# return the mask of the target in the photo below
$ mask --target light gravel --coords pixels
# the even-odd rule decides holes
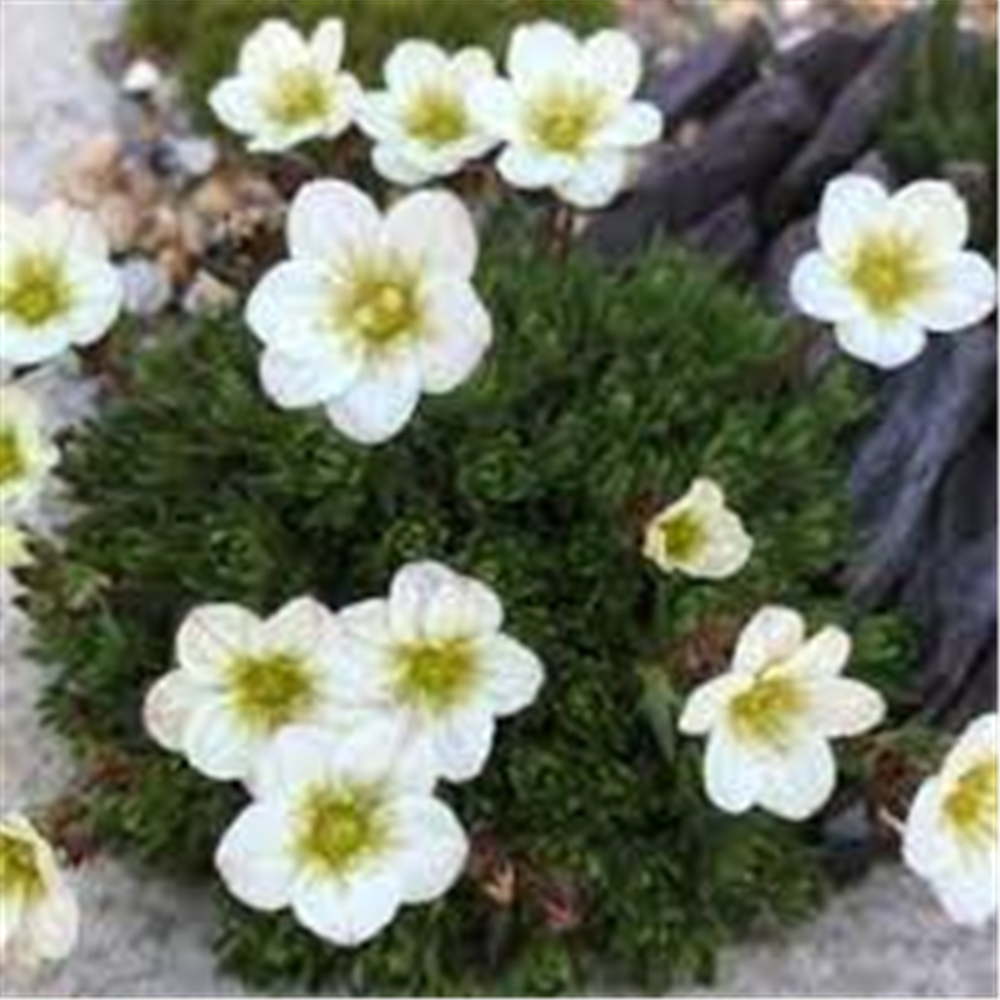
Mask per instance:
[[[889,867],[835,900],[821,918],[779,940],[748,944],[727,953],[719,988],[699,995],[768,996],[857,996],[997,997],[994,931],[971,933],[948,925],[923,887],[900,869]],[[94,42],[114,32],[122,0],[2,0],[2,195],[20,205],[39,205],[51,192],[51,178],[75,144],[110,123],[112,89],[93,69],[89,52]],[[85,917],[80,947],[68,963],[28,983],[4,977],[3,995],[147,996],[238,995],[239,986],[216,973],[211,950],[212,922],[203,899],[135,871],[115,860],[103,858],[78,871],[77,881]],[[41,729],[35,707],[42,671],[23,654],[28,625],[11,609],[7,593],[0,608],[0,799],[3,809],[28,808],[58,797],[72,774],[72,762],[55,737]],[[88,390],[66,372],[53,372],[37,381],[56,424],[75,419],[89,405]],[[58,520],[57,504],[48,517]]]

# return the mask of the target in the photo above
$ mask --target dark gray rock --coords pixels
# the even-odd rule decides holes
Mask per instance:
[[[752,203],[743,195],[732,200],[680,235],[679,242],[698,253],[709,257],[724,269],[747,273],[752,269],[760,246],[760,236]]]

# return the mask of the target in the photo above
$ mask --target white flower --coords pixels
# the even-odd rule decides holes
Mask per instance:
[[[408,564],[394,576],[388,599],[370,599],[343,610],[334,659],[342,691],[350,691],[356,704],[358,727],[380,730],[384,745],[393,748],[397,756],[437,777],[457,782],[471,779],[482,771],[492,748],[496,718],[516,714],[534,702],[545,677],[542,666],[534,653],[501,631],[503,612],[497,596],[485,585],[431,561]]]
[[[753,541],[738,515],[726,506],[725,496],[718,484],[708,478],[697,478],[683,497],[669,505],[650,522],[645,533],[644,554],[666,572],[678,571],[694,577],[720,579],[734,575],[742,569],[752,553]]]
[[[713,803],[728,813],[742,813],[757,805],[788,820],[802,820],[814,814],[827,802],[836,785],[836,765],[830,739],[858,735],[878,725],[885,713],[884,699],[870,686],[840,676],[850,654],[850,637],[838,627],[826,627],[807,641],[804,621],[796,611],[780,607],[765,607],[756,614],[741,634],[730,671],[700,686],[690,697],[680,719],[681,732],[709,736],[705,762],[706,791]]]
[[[831,182],[823,193],[818,226],[819,249],[809,252],[797,263],[791,278],[791,295],[803,313],[834,324],[836,338],[845,352],[882,368],[896,368],[919,356],[926,343],[926,332],[948,333],[972,326],[990,315],[996,302],[996,274],[983,256],[963,249],[970,233],[967,208],[950,183],[918,180],[890,196],[879,182],[861,175],[846,175]]]
[[[31,559],[27,544],[27,538],[25,532],[19,526],[0,520],[0,572],[8,570],[21,568],[30,564]]]
[[[54,358],[71,346],[87,346],[102,337],[113,324],[120,310],[122,297],[120,276],[108,259],[108,244],[98,225],[87,214],[56,202],[30,217],[6,205],[0,217],[0,360],[15,365],[31,365]]]
[[[432,795],[431,785],[387,757],[383,746],[359,734],[342,741],[315,730],[293,727],[282,733],[262,759],[254,781],[255,802],[240,815],[222,839],[216,855],[216,865],[229,891],[252,908],[271,912],[290,907],[299,923],[335,945],[354,946],[372,938],[393,920],[401,905],[429,902],[448,892],[463,870],[468,850],[467,838],[453,811]]]
[[[631,152],[660,138],[663,117],[652,104],[633,100],[642,74],[641,52],[635,42],[622,31],[604,30],[582,42],[564,27],[547,21],[517,28],[512,37],[507,58],[508,79],[477,84],[471,99],[475,115],[489,132],[499,135],[508,144],[497,162],[501,174],[512,186],[528,189],[552,188],[566,202],[586,210],[608,205],[627,182]]]
[[[259,755],[282,729],[293,724],[335,725],[337,713],[331,658],[336,621],[331,612],[310,597],[293,600],[266,621],[235,604],[206,605],[195,610],[183,622],[177,636],[176,651],[179,668],[163,676],[147,694],[144,717],[149,734],[165,748],[182,754],[196,770],[218,780],[248,780]]]
[[[23,815],[11,812],[0,821],[0,966],[31,969],[47,961],[59,961],[69,954],[77,941],[79,918],[76,900],[60,870],[53,850]]]
[[[949,754],[941,771],[923,784],[916,798],[907,821],[904,839],[904,857],[910,867],[930,883],[948,914],[957,922],[973,925],[983,924],[995,915],[997,904],[997,750],[996,713],[981,717],[970,725]]]
[[[280,152],[310,139],[338,137],[350,127],[360,95],[360,87],[354,77],[341,71],[345,39],[344,25],[338,18],[322,20],[308,41],[292,24],[276,19],[267,20],[242,44],[237,74],[216,84],[209,97],[209,102],[216,115],[226,126],[249,138],[248,149],[263,152]]]
[[[358,114],[358,124],[375,142],[372,155],[375,168],[383,177],[400,185],[414,186],[457,173],[468,163],[483,156],[497,144],[498,139],[473,116],[469,104],[469,94],[476,84],[496,78],[493,57],[481,48],[466,48],[451,56],[434,44],[426,41],[408,40],[398,45],[387,60],[384,70],[386,89],[365,93]]]
[[[31,507],[40,491],[47,475],[59,460],[58,451],[45,430],[41,410],[34,398],[22,387],[12,384],[1,384],[0,389],[0,519],[9,520]]]
[[[251,295],[246,321],[267,347],[260,365],[265,392],[283,408],[325,406],[332,423],[344,434],[367,445],[382,442],[396,435],[414,415],[421,393],[448,393],[467,379],[476,368],[492,340],[492,323],[471,283],[479,248],[471,216],[460,200],[446,192],[419,192],[397,202],[383,218],[369,197],[345,182],[319,181],[305,185],[297,194],[289,212],[288,237],[291,259],[268,271]]]

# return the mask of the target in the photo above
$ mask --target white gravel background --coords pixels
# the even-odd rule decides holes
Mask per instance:
[[[885,869],[833,902],[822,918],[780,940],[742,946],[727,954],[719,987],[703,995],[768,996],[854,996],[997,997],[995,932],[968,933],[945,922],[924,889],[900,869]],[[37,205],[50,193],[52,175],[73,145],[109,122],[112,91],[91,66],[90,46],[114,32],[122,0],[1,0],[0,7],[2,50],[2,196],[19,205]],[[68,963],[28,983],[4,976],[2,995],[146,996],[238,995],[239,985],[216,974],[211,951],[211,918],[200,899],[136,872],[110,858],[89,864],[77,876],[84,914],[81,946]],[[2,809],[27,808],[58,796],[73,768],[56,738],[41,729],[34,708],[40,685],[40,669],[23,656],[26,625],[11,609],[6,594],[0,610],[0,798]],[[86,404],[86,392],[61,372],[38,380],[56,422],[66,422]]]

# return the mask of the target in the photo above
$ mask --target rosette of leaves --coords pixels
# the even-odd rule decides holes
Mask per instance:
[[[324,18],[343,18],[347,33],[346,67],[368,86],[377,84],[384,60],[398,43],[409,38],[426,38],[446,47],[483,45],[500,60],[511,32],[517,25],[536,19],[556,20],[584,34],[615,23],[613,0],[491,0],[475,3],[470,0],[252,0],[174,0],[168,5],[159,0],[131,0],[126,15],[126,37],[135,48],[160,52],[175,63],[190,104],[208,124],[212,120],[205,101],[213,85],[233,70],[242,41],[267,17],[283,18],[307,31]]]
[[[388,445],[365,450],[336,435],[320,413],[290,414],[269,406],[258,386],[253,342],[239,318],[184,321],[125,362],[125,389],[68,442],[64,476],[78,509],[58,550],[43,553],[30,581],[39,655],[53,666],[46,699],[48,717],[75,745],[88,777],[84,815],[97,837],[165,872],[214,886],[222,912],[218,948],[225,965],[256,985],[317,991],[341,987],[381,994],[562,993],[609,981],[657,991],[673,979],[708,978],[717,948],[752,929],[804,916],[816,903],[825,880],[820,828],[791,826],[759,814],[733,819],[713,810],[702,793],[701,746],[673,735],[676,701],[706,673],[724,666],[740,623],[766,601],[796,605],[817,625],[836,620],[855,632],[854,672],[893,696],[905,691],[910,663],[907,639],[894,618],[857,617],[841,595],[840,570],[851,549],[843,444],[865,409],[848,367],[835,365],[806,389],[795,380],[796,337],[747,294],[723,283],[700,262],[660,245],[617,274],[578,251],[556,260],[522,216],[492,226],[478,281],[495,318],[497,342],[479,375],[451,396],[426,400],[407,431]],[[176,626],[193,605],[225,599],[266,611],[307,592],[334,607],[384,592],[397,566],[429,556],[489,582],[503,596],[510,630],[543,657],[549,678],[536,705],[504,726],[483,777],[444,791],[474,838],[471,865],[456,890],[433,905],[408,910],[375,941],[357,950],[334,950],[283,915],[253,913],[225,896],[212,869],[213,847],[244,799],[238,788],[210,783],[152,745],[139,718],[146,688],[171,665]],[[640,556],[644,520],[698,473],[718,479],[758,540],[756,554],[741,576],[717,585],[666,577]]]

